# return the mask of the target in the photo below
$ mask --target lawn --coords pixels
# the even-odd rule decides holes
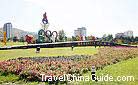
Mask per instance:
[[[82,82],[76,82],[76,84],[82,85],[86,84],[84,85],[91,85],[89,84],[94,85],[137,85],[138,83],[138,67],[137,69],[138,63],[138,56],[137,58],[131,59],[117,63],[117,64],[107,66],[102,70],[98,70],[96,73],[97,76],[101,76],[102,74],[105,75],[110,74],[108,75],[113,76],[116,81],[109,81],[111,82],[107,81],[102,81],[94,82],[96,81]],[[134,77],[134,81],[118,81],[116,80],[117,76],[132,76]],[[84,74],[84,76],[91,76],[91,72]]]
[[[21,57],[37,57],[52,56],[62,56],[77,55],[92,55],[98,52],[98,48],[95,48],[91,46],[86,46],[88,47],[74,47],[74,49],[72,52],[71,47],[57,48],[41,48],[41,52],[40,53],[36,53],[35,50],[37,49],[21,49],[7,50],[0,50],[0,60],[4,60],[16,58]]]
[[[6,46],[11,46],[22,45],[26,45],[28,43],[26,42],[8,42],[7,41]],[[2,42],[0,42],[0,47],[3,47],[4,45],[4,43]]]

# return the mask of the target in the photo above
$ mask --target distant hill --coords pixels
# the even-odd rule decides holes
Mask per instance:
[[[26,37],[24,36],[28,34],[29,35],[33,35],[36,39],[37,37],[37,33],[33,32],[30,32],[22,30],[15,28],[12,29],[13,36],[17,36],[18,38],[22,37]],[[0,30],[1,31],[3,31],[1,27]]]

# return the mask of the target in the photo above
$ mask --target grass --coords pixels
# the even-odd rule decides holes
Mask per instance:
[[[117,64],[107,66],[102,70],[98,70],[96,73],[97,76],[102,76],[103,73],[104,76],[108,74],[114,78],[116,80],[117,76],[122,76],[120,77],[125,76],[132,76],[134,77],[134,81],[101,81],[95,82],[96,81],[83,82],[85,81],[81,82],[83,81],[79,82],[74,82],[77,84],[82,85],[86,84],[87,85],[137,85],[138,83],[138,67],[137,69],[138,63],[138,56],[137,58],[131,59],[117,63]],[[87,72],[89,73],[84,74],[84,76],[91,76],[91,72]]]
[[[0,84],[7,82],[17,82],[19,80],[19,76],[12,74],[8,73],[10,74],[6,74],[0,73]]]
[[[36,85],[40,84],[38,85],[42,84],[46,84],[49,85],[47,83],[43,82],[27,82],[23,80],[20,80],[19,76],[14,74],[8,73],[10,74],[6,74],[0,73],[0,84],[5,85],[13,85],[14,84],[15,85],[15,83],[18,85],[18,84],[21,85]]]
[[[22,45],[26,45],[28,43],[24,42],[25,43],[21,42],[8,42],[7,41],[6,46],[11,46]],[[0,47],[4,47],[4,43],[2,42],[0,42]]]
[[[74,47],[74,49],[72,52],[71,47],[57,48],[41,48],[41,52],[40,53],[36,53],[35,50],[37,49],[21,49],[7,50],[0,50],[0,60],[4,60],[16,58],[21,57],[36,57],[51,56],[62,56],[77,55],[92,55],[98,52],[98,48],[95,48],[91,46],[86,46],[88,47]]]

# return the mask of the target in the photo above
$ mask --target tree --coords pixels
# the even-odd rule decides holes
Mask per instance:
[[[79,36],[76,36],[76,41],[81,41],[83,39]]]
[[[95,36],[91,36],[93,35],[86,37],[86,40],[95,40]]]
[[[17,42],[18,40],[17,36],[14,36],[13,38],[13,42]]]
[[[138,37],[135,37],[134,41],[135,39],[135,42],[138,42]]]
[[[67,37],[67,41],[72,41],[72,38],[71,37]]]
[[[106,34],[104,34],[102,38],[102,41],[106,41]]]
[[[20,37],[19,41],[21,42],[25,42],[24,37]]]
[[[58,38],[60,42],[66,41],[66,35],[64,31],[65,30],[60,30],[58,34]]]
[[[112,34],[108,34],[107,37],[105,33],[102,38],[102,41],[112,41],[113,39],[113,35]]]
[[[131,42],[135,42],[135,39],[132,35],[131,40]]]
[[[113,40],[113,36],[114,35],[110,34],[108,35],[106,40],[108,41],[112,41]]]
[[[76,37],[72,36],[72,41],[77,41]]]

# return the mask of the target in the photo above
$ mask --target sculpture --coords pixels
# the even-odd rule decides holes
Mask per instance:
[[[38,33],[38,43],[42,43],[49,42],[47,43],[56,42],[58,33],[55,31],[51,32],[50,30],[47,30],[49,26],[49,23],[47,18],[46,11],[43,15],[42,24],[41,24],[43,29],[40,29]]]

